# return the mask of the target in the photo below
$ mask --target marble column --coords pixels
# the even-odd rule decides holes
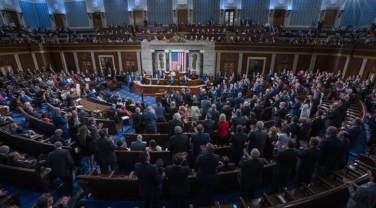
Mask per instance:
[[[122,63],[121,52],[118,51],[117,53],[118,61],[118,70],[122,69],[123,68]]]
[[[31,53],[34,65],[34,68],[37,69],[39,68],[38,65],[36,57],[34,52]]]
[[[312,55],[309,67],[309,71],[313,71],[314,69],[315,64],[317,56],[316,55]]]
[[[77,72],[80,72],[81,71],[79,65],[77,54],[77,52],[73,52],[74,60]]]
[[[349,60],[350,62],[350,57],[348,56],[347,55],[346,60],[344,67],[342,71],[342,78],[344,78],[348,68]]]
[[[18,69],[22,71],[23,71],[22,66],[20,61],[19,56],[18,54],[14,54],[15,59],[17,64]]]
[[[165,69],[166,67],[166,71],[170,71],[170,51],[166,50],[165,49],[166,62],[166,66]]]
[[[297,53],[294,57],[293,65],[292,67],[292,71],[295,75],[296,72],[297,64],[298,64],[299,56]]]
[[[277,54],[272,54],[270,67],[270,71],[268,72],[274,72],[275,61],[276,55]]]
[[[363,59],[363,60],[359,73],[361,75],[363,75],[364,70],[367,63],[368,59]]]
[[[93,65],[92,63],[93,67],[93,69],[96,75],[98,73],[96,64],[94,52],[91,52],[91,57]]]

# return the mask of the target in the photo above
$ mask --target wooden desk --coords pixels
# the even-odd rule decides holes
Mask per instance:
[[[109,106],[107,106],[103,105],[88,101],[89,100],[83,100],[83,99],[79,101],[79,104],[84,106],[78,109],[82,109],[86,111],[95,112],[96,114],[96,110],[99,110],[100,114],[101,112],[103,117],[104,116],[106,115],[106,112],[109,108]]]
[[[138,82],[133,82],[133,91],[140,95],[142,94],[141,92],[142,88],[144,90],[143,94],[146,96],[156,96],[156,93],[163,93],[166,89],[168,93],[171,93],[174,88],[180,93],[183,88],[189,88],[192,94],[196,94],[197,95],[200,88],[201,87],[206,87],[206,85],[186,86],[178,86],[158,85],[145,85]]]
[[[168,85],[168,80],[162,79],[151,79],[146,77],[145,80],[145,84],[149,86],[150,80],[152,85],[156,85],[160,86],[163,85]],[[201,79],[196,79],[192,80],[188,80],[188,86],[194,86],[201,85]],[[176,86],[180,86],[182,85],[180,79],[178,79],[175,77],[174,85],[170,87]],[[157,84],[158,82],[159,80],[159,84]]]

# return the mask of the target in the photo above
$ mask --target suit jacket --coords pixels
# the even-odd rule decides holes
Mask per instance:
[[[267,138],[267,132],[263,130],[258,130],[254,131],[250,131],[249,135],[248,136],[249,140],[247,148],[247,151],[250,152],[253,148],[257,148],[259,151],[261,156],[262,155],[263,155],[264,148],[265,146],[265,142]]]
[[[318,146],[319,149],[320,147],[321,152],[321,156],[319,161],[318,164],[322,166],[330,166],[334,167],[337,165],[338,161],[338,159],[341,147],[341,140],[335,136],[330,136],[322,141]]]
[[[143,122],[143,116],[139,113],[132,113],[132,117],[133,125],[134,128],[142,128]]]
[[[290,109],[290,114],[291,118],[295,116],[298,116],[298,118],[300,113],[299,112],[301,106],[301,102],[299,101],[294,103],[290,106],[291,111]]]
[[[135,164],[134,173],[136,175],[137,175],[140,193],[143,197],[151,197],[155,196],[158,187],[162,185],[162,180],[160,175],[157,170],[156,166],[153,165],[148,162],[143,162],[141,163],[139,162]]]
[[[165,117],[166,113],[166,111],[164,107],[160,106],[157,106],[153,109],[155,109],[155,113],[158,119],[158,121],[166,121]]]
[[[339,108],[338,107],[336,108],[331,110],[327,113],[327,117],[325,123],[325,127],[333,126],[337,128],[339,128],[341,125],[341,117]]]
[[[310,137],[314,137],[318,136],[320,132],[325,126],[325,121],[320,117],[318,117],[312,121],[310,129]]]
[[[243,151],[245,142],[249,139],[248,138],[247,134],[241,133],[232,134],[229,140],[228,143],[231,143],[230,156],[232,162],[237,163],[238,163],[243,155]]]
[[[197,180],[201,183],[208,184],[213,184],[217,183],[218,179],[217,167],[219,162],[220,158],[218,155],[214,154],[201,154],[197,159],[195,165],[195,171],[197,171],[197,177],[196,175]]]
[[[252,110],[256,115],[256,119],[259,120],[263,119],[262,118],[261,115],[263,107],[262,105],[257,105],[259,106],[255,106]]]
[[[69,132],[70,132],[74,135],[78,133],[79,126],[75,126],[75,122],[76,122],[75,118],[71,117],[68,120]],[[82,125],[84,123],[80,117],[77,117],[77,118]]]
[[[145,129],[150,130],[156,129],[156,123],[157,117],[154,113],[150,112],[144,112],[143,117],[145,121]]]
[[[216,110],[209,110],[208,113],[210,113],[212,117],[212,120],[216,123],[218,123],[220,115],[220,113]]]
[[[191,138],[191,142],[192,152],[193,159],[195,162],[197,158],[201,153],[200,145],[205,145],[210,141],[210,137],[209,134],[201,132],[199,132],[195,134],[192,134]]]
[[[7,165],[8,161],[8,155],[7,155],[0,153],[0,164]]]
[[[347,130],[348,134],[348,138],[350,143],[350,147],[353,147],[355,145],[359,138],[362,132],[361,128],[357,126],[355,126],[351,127],[351,128]]]
[[[47,159],[46,166],[51,168],[53,174],[57,177],[62,178],[72,176],[72,172],[75,168],[75,165],[72,157],[69,151],[67,150],[61,149],[57,149],[54,151],[49,153]]]
[[[342,139],[341,142],[341,147],[339,155],[339,167],[341,168],[345,167],[348,163],[349,155],[350,145],[350,141],[347,139]]]
[[[186,152],[188,153],[190,149],[190,145],[188,136],[181,134],[177,134],[171,137],[170,138],[170,150],[172,154],[172,156],[179,152]]]
[[[64,146],[66,143],[66,142],[63,138],[56,135],[52,135],[49,140],[51,144],[55,144],[53,143],[60,141]]]
[[[67,107],[69,107],[73,105],[73,99],[71,95],[69,93],[66,97],[66,103]]]
[[[256,188],[259,184],[261,180],[263,168],[264,163],[262,159],[256,158],[257,159],[240,160],[238,165],[241,169],[238,176],[240,179],[240,184],[242,187],[251,188]]]
[[[67,121],[68,120],[62,117],[62,116],[57,114],[53,114],[52,117],[52,122],[56,129],[61,129],[65,134],[68,133]]]
[[[302,141],[307,141],[308,143],[309,139],[310,129],[310,124],[308,123],[306,123],[301,125],[299,131],[297,135],[297,142]]]
[[[296,137],[299,132],[300,128],[300,127],[298,123],[290,123],[289,126],[290,128],[291,138],[295,138],[295,135]]]
[[[213,137],[214,130],[216,125],[215,121],[210,119],[211,120],[206,120],[202,121],[202,124],[204,128],[204,132],[209,134],[211,138],[212,137]]]
[[[281,108],[274,112],[274,117],[275,115],[274,121],[274,125],[277,126],[281,126],[282,122],[283,119],[284,121],[287,112],[285,108]]]
[[[315,169],[317,163],[320,158],[321,152],[317,147],[310,147],[312,148],[305,149],[301,149],[298,154],[298,161],[297,170],[299,175],[312,175]]]
[[[348,208],[371,208],[376,206],[376,199],[375,195],[376,189],[376,183],[372,182],[368,182],[368,183],[362,185],[355,191],[351,191],[349,200],[346,206]]]
[[[238,117],[235,117],[231,119],[231,132],[236,132],[236,126],[239,125],[244,125],[246,121],[244,117],[242,116]]]
[[[141,151],[145,150],[146,146],[146,143],[145,143],[141,141],[138,140],[136,141],[131,142],[130,150],[131,149],[133,151]]]
[[[88,125],[87,126],[88,130],[90,131],[92,137],[95,138],[99,138],[98,129],[98,127],[95,123],[94,125],[90,124]]]
[[[174,119],[173,119],[169,121],[169,135],[171,136],[175,134],[175,127],[180,126],[184,132],[184,125],[183,121]]]
[[[165,174],[166,174],[169,186],[169,191],[170,195],[181,196],[185,196],[189,193],[191,188],[190,185],[188,177],[190,172],[189,167],[187,166],[178,166],[170,165],[165,168]]]
[[[274,160],[275,158],[276,164],[274,170],[274,175],[284,176],[289,177],[295,167],[297,159],[298,153],[295,149],[289,148],[287,149],[285,149],[274,155]]]
[[[226,116],[226,120],[229,121],[230,121],[232,115],[232,111],[233,109],[231,107],[227,106],[225,107],[223,107],[221,111],[222,114],[223,112]]]
[[[209,100],[203,99],[205,100],[201,100],[201,110],[202,114],[205,114],[206,115],[209,109],[211,104]]]
[[[102,137],[97,140],[96,141],[97,146],[99,151],[99,155],[98,153],[99,159],[103,162],[115,162],[117,161],[117,157],[114,151],[116,148],[116,146],[109,140],[105,138]]]

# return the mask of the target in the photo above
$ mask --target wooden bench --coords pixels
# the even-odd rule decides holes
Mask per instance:
[[[36,129],[40,132],[47,135],[54,135],[55,130],[55,126],[51,123],[47,123],[26,113],[21,107],[18,107],[18,109],[24,116],[27,121]]]
[[[42,174],[35,169],[29,169],[9,166],[0,164],[0,182],[8,184],[12,186],[28,188],[46,192],[48,192],[49,189],[49,185],[53,182],[55,178],[54,177],[51,173],[51,169],[46,169]]]

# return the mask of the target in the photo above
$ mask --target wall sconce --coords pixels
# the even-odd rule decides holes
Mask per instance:
[[[287,10],[287,14],[286,12],[287,16],[288,17],[289,17],[291,10]]]
[[[344,10],[340,10],[338,18],[339,17],[341,17],[342,13],[343,15]]]
[[[173,10],[174,18],[176,15],[176,10]]]
[[[127,12],[129,13],[130,18],[132,18],[132,11]]]
[[[23,12],[20,12],[19,15],[20,15],[20,19],[24,18],[23,17]]]
[[[91,14],[92,13],[87,13],[87,14],[90,20],[91,18],[92,20]]]
[[[104,17],[105,19],[105,13],[103,12],[101,14],[103,19]]]
[[[272,9],[270,10],[269,11],[269,16],[271,17],[272,14],[274,10]]]

